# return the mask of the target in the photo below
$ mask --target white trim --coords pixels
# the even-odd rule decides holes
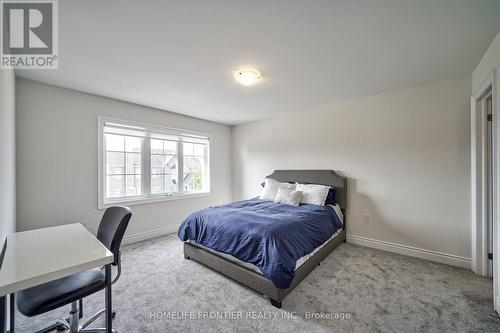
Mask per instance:
[[[486,90],[488,90],[490,86],[492,86],[493,81],[496,74],[496,70],[494,69],[484,78],[482,83],[481,84],[472,95],[472,98],[477,99],[479,99],[481,96],[485,94]]]
[[[104,160],[104,140],[103,136],[104,118],[98,116],[98,140],[97,144],[98,160],[97,170],[98,176],[98,186],[97,191],[98,196],[98,200],[97,204],[99,210],[105,208],[104,206],[104,174],[103,170]]]
[[[136,243],[142,241],[149,239],[167,235],[168,234],[176,233],[178,229],[178,226],[169,226],[162,228],[153,230],[139,233],[127,236],[123,238],[122,244],[125,245]]]
[[[177,142],[177,173],[178,171],[177,180],[178,178],[177,185],[177,189],[178,193],[182,193],[182,192],[184,188],[184,173],[183,175],[184,167],[184,152],[183,145],[181,142]]]
[[[212,136],[212,134],[203,132],[187,130],[171,127],[164,126],[141,122],[125,120],[111,117],[99,116],[99,121],[103,123],[108,122],[112,123],[113,122],[123,125],[146,128],[149,130],[161,132],[166,132],[171,134],[175,134],[180,136],[185,135],[192,135],[204,137],[210,139]]]
[[[198,192],[196,193],[187,193],[168,195],[153,195],[142,197],[138,197],[120,198],[116,200],[109,200],[104,203],[100,204],[98,207],[99,210],[105,209],[113,206],[120,205],[124,205],[131,206],[147,204],[168,201],[174,200],[194,198],[205,197],[211,195],[211,192]]]
[[[499,151],[500,143],[500,104],[498,100],[500,93],[500,88],[497,83],[497,68],[491,71],[492,83],[492,162],[493,184],[492,188],[493,216],[492,222],[493,244],[493,287],[494,307],[496,311],[500,313],[500,228],[500,223],[499,219],[500,207],[500,202],[499,198],[500,192],[500,155]]]
[[[347,242],[359,245],[378,249],[386,251],[424,259],[437,262],[470,269],[471,262],[470,258],[463,257],[415,247],[379,240],[369,238],[350,234],[347,234]]]
[[[471,269],[477,274],[486,276],[488,268],[487,251],[487,170],[487,134],[484,103],[485,96],[492,94],[492,98],[494,101],[495,91],[496,71],[494,70],[485,78],[480,86],[470,99],[471,115],[471,207],[470,215],[471,231],[471,252],[472,256]],[[493,124],[492,128],[493,144],[492,148],[493,170],[493,182],[496,182],[495,161],[496,157],[496,135],[495,124],[497,120],[497,112],[492,105],[492,110]],[[493,225],[495,225],[496,217],[496,207],[493,207]],[[496,198],[496,189],[493,185],[493,197]],[[478,109],[478,103],[481,104]]]
[[[486,230],[487,226],[484,209],[484,194],[486,190],[484,184],[482,174],[486,168],[483,162],[484,158],[479,146],[481,133],[478,133],[478,124],[482,116],[484,104],[480,105],[482,110],[477,109],[478,102],[482,102],[491,86],[492,108],[492,183],[492,200],[493,204],[492,208],[493,246],[493,290],[494,308],[500,313],[500,231],[499,224],[500,202],[499,198],[500,192],[500,154],[498,150],[500,146],[500,103],[498,103],[498,96],[500,96],[500,88],[497,83],[497,69],[493,69],[485,78],[471,98],[471,217],[471,238],[472,270],[477,273],[483,275],[487,275],[486,242]]]

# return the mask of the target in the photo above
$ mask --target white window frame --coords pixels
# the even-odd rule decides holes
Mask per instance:
[[[98,116],[98,209],[104,209],[114,205],[122,204],[130,206],[151,203],[174,200],[201,197],[211,195],[211,185],[212,171],[210,166],[211,158],[211,134],[150,124],[107,117]],[[169,135],[186,136],[199,136],[208,140],[206,160],[208,179],[207,189],[202,192],[188,192],[182,191],[183,187],[183,157],[182,144],[178,145],[177,157],[178,161],[178,179],[177,186],[178,192],[174,193],[166,193],[150,194],[150,184],[151,178],[150,161],[151,157],[149,136],[151,132],[156,133],[161,133]],[[106,123],[114,123],[126,126],[144,128],[148,134],[143,142],[143,153],[142,190],[144,194],[136,196],[124,197],[113,199],[106,199],[106,187],[105,176],[106,164],[104,138],[104,128]]]

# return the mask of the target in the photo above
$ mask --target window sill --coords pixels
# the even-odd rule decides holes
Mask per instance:
[[[167,195],[158,195],[143,197],[125,198],[121,198],[114,200],[109,200],[103,203],[99,202],[98,209],[105,209],[114,206],[119,205],[123,205],[130,206],[139,205],[169,201],[183,199],[187,199],[194,198],[210,196],[211,192],[201,192],[199,193],[178,194],[169,196]]]

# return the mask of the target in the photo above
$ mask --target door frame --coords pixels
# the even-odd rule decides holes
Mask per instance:
[[[489,73],[480,86],[474,93],[471,98],[471,181],[471,268],[475,273],[486,276],[488,267],[487,250],[488,241],[487,236],[487,171],[487,138],[485,98],[491,89],[492,101],[492,182],[492,199],[493,203],[492,207],[493,245],[493,268],[494,306],[496,310],[500,312],[500,281],[499,272],[500,262],[499,258],[500,229],[498,225],[498,219],[500,208],[499,196],[500,192],[500,155],[498,151],[500,144],[500,120],[497,99],[499,92],[497,82],[497,70],[495,69]]]

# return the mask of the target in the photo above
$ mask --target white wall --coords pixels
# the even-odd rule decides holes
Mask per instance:
[[[132,235],[168,227],[172,230],[192,211],[211,205],[231,201],[231,129],[227,126],[119,101],[60,88],[18,78],[16,85],[17,121],[17,198],[18,230],[25,230],[87,220],[91,230],[96,230],[103,211],[97,210],[97,126],[98,116],[106,116],[167,126],[213,134],[211,146],[212,195],[205,197],[182,199],[158,203],[133,206],[133,218],[126,235]]]
[[[467,266],[470,256],[469,215],[469,102],[471,83],[469,76],[417,86],[402,90],[361,98],[343,103],[266,120],[240,125],[233,128],[233,199],[249,198],[260,193],[259,183],[275,169],[332,169],[340,172],[348,177],[349,205],[347,216],[348,234],[419,248],[460,257],[458,264]],[[371,224],[362,223],[365,212],[374,220]],[[431,259],[440,258],[433,253]]]
[[[15,221],[16,217],[15,200],[16,196],[15,191],[15,79],[13,70],[0,70],[0,250],[3,245],[5,234],[15,231]]]

